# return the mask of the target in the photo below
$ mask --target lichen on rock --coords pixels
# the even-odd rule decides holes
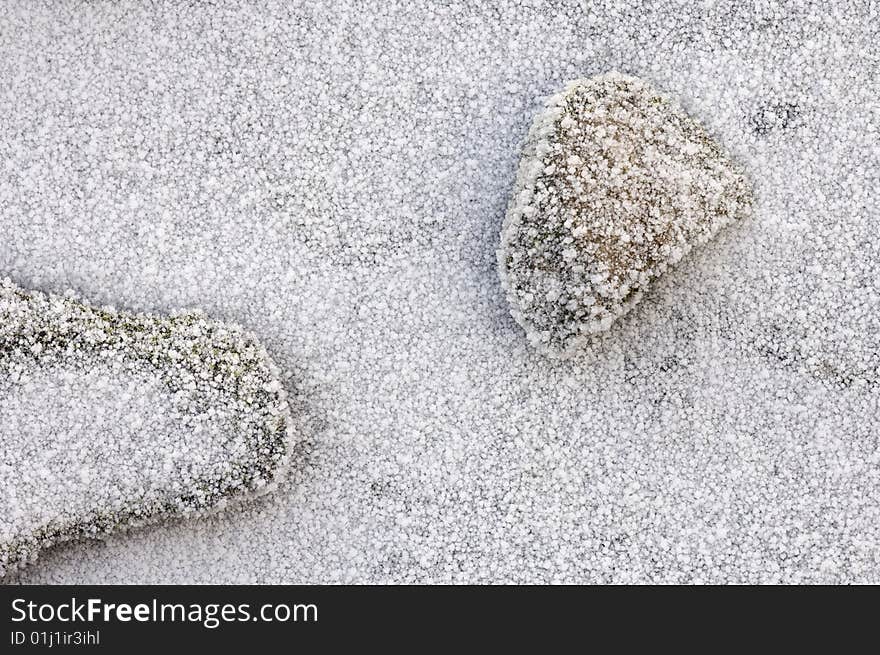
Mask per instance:
[[[642,80],[615,72],[569,83],[562,92],[549,98],[530,129],[502,233],[498,257],[500,276],[514,315],[538,350],[553,356],[567,357],[576,352],[594,334],[606,330],[637,303],[650,283],[697,246],[710,240],[724,225],[747,216],[752,204],[751,189],[743,173],[697,121]]]

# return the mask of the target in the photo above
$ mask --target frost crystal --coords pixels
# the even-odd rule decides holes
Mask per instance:
[[[23,290],[0,278],[0,450],[3,454],[0,482],[0,575],[37,557],[39,551],[61,541],[94,536],[175,516],[189,516],[224,507],[229,500],[248,492],[266,492],[280,478],[286,466],[293,437],[287,402],[274,365],[263,348],[242,329],[194,313],[160,317],[93,307],[72,298]]]
[[[722,226],[747,214],[751,206],[751,194],[744,176],[698,123],[640,79],[613,73],[569,83],[562,93],[550,97],[529,132],[503,231],[498,257],[501,277],[516,319],[525,329],[529,338],[542,352],[568,357],[593,334],[605,330],[639,301],[647,285],[696,246],[710,240]]]

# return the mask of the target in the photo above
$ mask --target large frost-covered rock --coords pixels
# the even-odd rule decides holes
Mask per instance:
[[[515,317],[524,328],[530,341],[548,355],[569,356],[593,334],[604,330],[638,302],[649,283],[696,246],[709,240],[724,225],[747,214],[751,205],[751,191],[743,174],[699,124],[642,80],[615,73],[570,83],[563,92],[550,97],[530,130],[504,226],[498,255],[500,275]]]
[[[256,340],[240,328],[192,313],[161,317],[90,306],[71,297],[28,291],[0,278],[0,564],[0,576],[37,557],[40,551],[58,542],[101,535],[122,528],[156,522],[163,518],[194,515],[224,507],[231,499],[271,489],[284,473],[294,438],[287,401],[274,364]]]

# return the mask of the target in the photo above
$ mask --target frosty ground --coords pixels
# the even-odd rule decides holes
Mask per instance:
[[[0,24],[0,273],[23,287],[58,292],[71,288],[95,302],[163,313],[191,306],[242,325],[260,338],[283,373],[304,446],[287,483],[272,495],[221,515],[58,548],[13,579],[25,582],[83,582],[880,581],[880,242],[877,238],[880,123],[877,3],[760,3],[752,11],[721,3],[657,3],[647,7],[582,3],[288,3],[148,6],[135,3],[35,3],[7,2]],[[641,76],[676,98],[744,165],[757,191],[754,217],[729,229],[666,275],[634,310],[583,355],[562,363],[535,353],[511,316],[498,281],[495,251],[523,140],[542,98],[571,80],[612,69]],[[0,416],[0,429],[12,429],[17,417]]]

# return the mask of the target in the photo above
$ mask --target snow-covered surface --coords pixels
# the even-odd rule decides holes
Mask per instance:
[[[52,524],[78,522],[78,518],[123,509],[135,498],[144,496],[144,491],[170,483],[178,493],[191,494],[195,490],[184,483],[200,473],[198,469],[222,469],[228,458],[222,423],[208,423],[207,429],[194,430],[192,418],[178,409],[172,395],[151,377],[133,375],[124,371],[64,368],[29,372],[4,391],[0,404],[3,434],[15,436],[15,443],[4,442],[4,461],[0,473],[0,483],[4,487],[1,542],[31,535]],[[136,457],[147,452],[148,458]]]
[[[282,370],[306,442],[305,455],[277,493],[216,517],[61,547],[15,577],[23,582],[710,581],[880,581],[880,310],[878,39],[880,16],[876,2],[709,3],[415,2],[214,3],[33,3],[19,0],[0,11],[0,271],[23,286],[58,292],[70,287],[98,302],[160,312],[195,306],[255,332]],[[730,227],[659,280],[639,305],[582,355],[560,363],[536,353],[510,315],[496,272],[495,250],[526,132],[543,99],[568,81],[609,70],[638,75],[678,99],[743,166],[756,188],[754,216]]]

